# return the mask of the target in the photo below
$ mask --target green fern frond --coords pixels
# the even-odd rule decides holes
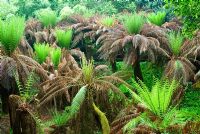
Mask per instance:
[[[41,64],[46,61],[47,56],[48,56],[50,51],[51,51],[50,45],[49,44],[41,43],[38,43],[34,44],[34,47],[36,55],[36,60]]]
[[[160,12],[160,11],[156,13],[152,13],[147,16],[149,17],[147,17],[150,22],[158,26],[160,26],[165,22],[166,12]]]
[[[51,58],[51,59],[55,68],[57,68],[60,62],[61,54],[61,49],[59,48],[55,48],[53,49],[52,50],[50,54]]]
[[[38,18],[42,24],[46,27],[50,27],[55,26],[57,21],[57,17],[56,12],[48,8],[46,9],[44,9],[40,11],[37,15]]]
[[[73,99],[72,102],[70,110],[69,119],[73,117],[73,116],[77,114],[83,102],[84,102],[87,90],[87,86],[85,86],[81,87],[81,88]]]
[[[183,45],[184,37],[179,33],[172,32],[168,34],[168,38],[170,46],[171,49],[173,54],[175,55],[179,55],[179,52],[180,54],[182,43]]]
[[[82,59],[82,61],[81,65],[83,76],[84,76],[84,80],[86,84],[92,83],[91,82],[92,78],[93,80],[94,68],[94,60],[92,59],[88,61],[87,60],[84,56]]]
[[[99,117],[101,124],[103,134],[109,134],[110,132],[110,128],[108,120],[104,113],[94,104],[96,103],[94,103],[92,104],[95,111]]]
[[[102,21],[100,21],[102,25],[108,27],[112,27],[114,25],[115,21],[113,17],[106,17],[104,18],[100,20]]]
[[[14,51],[17,47],[20,42],[21,38],[22,38],[25,27],[25,19],[22,17],[16,16],[14,16],[4,21],[0,21],[0,41],[2,45],[4,50],[9,57]]]
[[[124,26],[130,35],[131,34],[138,34],[143,26],[145,22],[144,18],[142,18],[144,17],[137,14],[134,14],[130,16],[127,16],[125,20],[123,26],[124,24]]]
[[[65,48],[69,49],[72,39],[73,31],[70,29],[66,31],[62,30],[58,30],[57,28],[56,33],[56,39],[58,43],[58,46],[62,47],[60,48]]]

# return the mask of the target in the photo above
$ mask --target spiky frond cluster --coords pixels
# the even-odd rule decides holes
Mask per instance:
[[[50,50],[51,52],[51,48],[49,44],[41,43],[43,44],[37,43],[35,44],[34,45],[35,52],[36,54],[36,58],[40,64],[41,64],[46,61],[47,55],[48,57]]]
[[[51,49],[50,56],[52,61],[55,68],[57,68],[60,62],[61,56],[61,49],[59,48],[53,48],[55,49]]]
[[[115,19],[111,17],[104,17],[106,18],[102,18],[101,21],[100,21],[103,26],[108,27],[112,27],[114,25],[115,21]]]
[[[156,13],[150,13],[147,18],[148,18],[149,21],[154,24],[158,26],[160,26],[165,22],[166,12],[160,12],[160,11]]]
[[[127,30],[129,34],[138,34],[142,28],[144,24],[145,21],[144,20],[143,16],[141,16],[137,14],[134,14],[130,16],[127,16],[124,22],[124,24],[123,24],[126,29]]]
[[[183,45],[183,41],[184,37],[179,33],[176,34],[175,32],[171,32],[171,34],[170,32],[168,36],[169,44],[173,54],[175,55],[179,55],[179,54],[181,50],[181,46]]]
[[[37,15],[38,18],[42,24],[46,27],[55,26],[55,25],[57,21],[57,17],[56,12],[50,9],[43,9],[45,10],[41,10]]]
[[[138,94],[132,92],[133,97],[153,113],[157,116],[163,118],[164,115],[169,111],[170,107],[170,102],[171,102],[174,91],[176,91],[179,85],[174,79],[172,82],[169,82],[169,80],[159,81],[160,80],[155,80],[155,84],[153,86],[151,90],[150,90],[140,79],[138,84],[136,81],[133,81],[133,88],[137,90]]]
[[[69,49],[72,39],[72,35],[73,33],[71,29],[65,31],[63,30],[56,30],[56,39],[58,43],[58,44],[60,47]]]
[[[12,17],[4,21],[1,21],[0,19],[0,41],[6,54],[10,56],[14,51],[17,47],[20,42],[21,38],[22,38],[25,27],[25,19],[21,17],[15,16]]]

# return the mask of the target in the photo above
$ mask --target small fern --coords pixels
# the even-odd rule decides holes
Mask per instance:
[[[18,74],[15,74],[15,78],[20,94],[20,95],[23,101],[26,102],[30,99],[31,95],[30,90],[31,92],[31,88],[34,82],[33,73],[32,71],[28,76],[27,80],[24,86],[22,85],[19,79],[19,78]]]
[[[100,21],[102,25],[108,27],[112,27],[113,26],[115,21],[114,18],[110,17],[106,17],[104,18]]]

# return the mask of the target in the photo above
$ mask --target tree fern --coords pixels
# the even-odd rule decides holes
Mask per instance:
[[[42,24],[46,27],[50,27],[55,26],[57,21],[57,17],[56,12],[48,8],[46,9],[42,9],[37,15],[38,18]]]
[[[168,34],[168,36],[169,44],[173,54],[175,55],[179,55],[180,51],[181,51],[181,47],[183,43],[184,37],[179,33],[172,32]]]
[[[127,16],[125,20],[123,26],[124,24],[124,26],[130,35],[131,34],[138,34],[143,26],[145,21],[144,20],[143,16],[137,15],[139,14],[134,14],[130,16]]]
[[[62,30],[56,30],[56,39],[59,47],[60,46],[61,48],[65,48],[69,49],[72,39],[72,35],[73,33],[71,29],[70,29],[66,31]]]
[[[55,48],[53,49],[52,50],[50,54],[51,58],[51,59],[55,68],[57,68],[60,62],[61,54],[61,49],[59,48]]]
[[[82,61],[81,66],[83,75],[84,77],[85,83],[91,83],[92,78],[93,80],[94,66],[94,60],[92,59],[88,61],[87,60],[84,56],[82,59]]]
[[[14,16],[4,21],[0,21],[0,41],[6,54],[10,56],[14,51],[17,47],[20,42],[21,38],[22,38],[25,27],[25,19],[21,17],[17,16]]]
[[[37,44],[34,44],[34,47],[36,55],[36,59],[41,65],[44,61],[45,62],[46,59],[49,54],[49,53],[51,49],[49,44],[41,43],[43,44],[39,43],[35,43]]]
[[[154,24],[160,26],[164,23],[166,15],[166,12],[156,12],[158,13],[153,13],[149,14],[147,18],[148,18],[149,21]]]
[[[112,27],[113,26],[115,21],[114,18],[110,17],[106,17],[102,19],[100,20],[102,21],[100,21],[102,25],[108,27]]]

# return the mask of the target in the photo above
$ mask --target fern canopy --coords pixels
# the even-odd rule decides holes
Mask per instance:
[[[51,55],[51,59],[53,63],[54,67],[56,67],[57,68],[59,64],[61,56],[61,49],[59,48],[54,48],[56,49],[52,49],[51,53],[50,57]]]
[[[22,17],[16,16],[14,16],[4,21],[1,21],[0,19],[0,41],[6,54],[10,56],[14,51],[17,47],[20,42],[21,38],[22,38],[25,27],[25,19]]]
[[[163,115],[168,112],[170,108],[170,104],[174,91],[178,88],[179,84],[174,80],[173,79],[171,83],[169,80],[157,80],[156,78],[154,85],[153,84],[151,91],[140,79],[138,83],[135,81],[133,81],[133,86],[138,92],[138,94],[132,92],[133,97],[138,101],[141,103],[153,113],[161,118],[163,118]]]
[[[102,19],[101,22],[102,25],[108,27],[112,27],[114,24],[115,20],[111,17],[106,17]]]
[[[151,23],[156,25],[159,26],[160,26],[165,22],[166,12],[160,12],[160,11],[156,13],[150,13],[147,18],[148,18],[148,19]]]
[[[40,11],[37,15],[38,18],[42,24],[46,27],[51,27],[56,25],[57,21],[57,17],[56,12],[48,8],[46,9],[44,9]]]
[[[34,44],[35,54],[36,52],[36,57],[37,61],[41,64],[44,62],[45,62],[46,59],[49,54],[49,53],[51,50],[50,45],[49,44],[41,43],[43,44],[40,43],[36,43],[38,44]]]
[[[179,33],[172,32],[168,34],[168,38],[170,46],[171,49],[173,54],[178,56],[181,50],[181,47],[183,43],[184,37]]]
[[[58,44],[61,48],[65,48],[69,49],[72,39],[72,37],[73,33],[71,29],[70,29],[66,31],[62,30],[56,30],[56,39],[58,43]]]
[[[144,18],[142,18],[144,17],[137,14],[134,14],[130,16],[126,16],[125,19],[124,23],[123,24],[126,29],[127,30],[129,34],[138,34],[143,26],[145,22]]]

